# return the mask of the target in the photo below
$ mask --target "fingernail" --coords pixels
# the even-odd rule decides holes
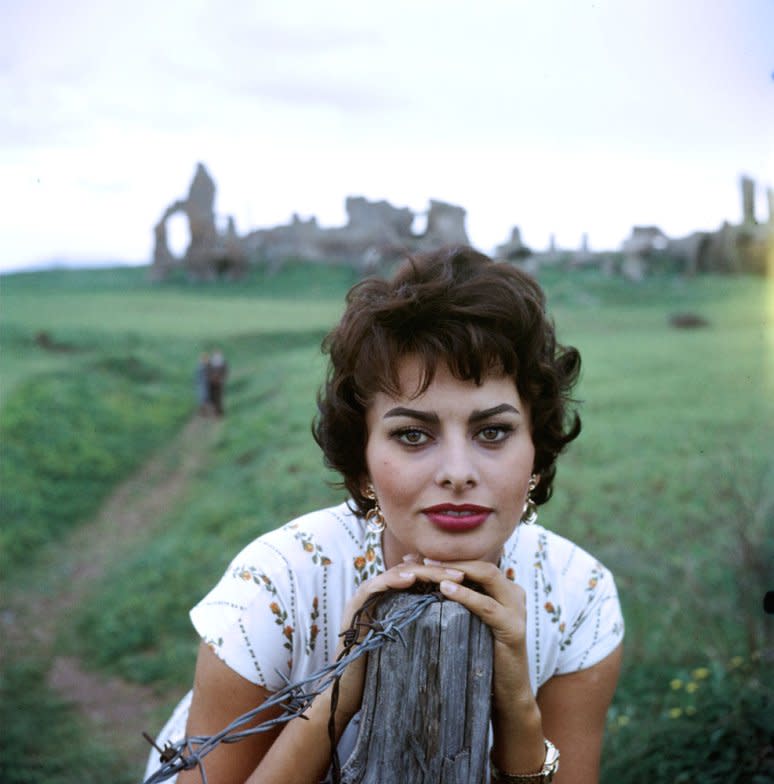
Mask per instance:
[[[412,572],[399,572],[399,576],[402,578],[407,579],[415,577],[415,574]]]
[[[451,577],[457,579],[464,577],[464,572],[452,568],[445,569],[445,573]]]
[[[414,554],[407,554],[402,557],[403,562],[411,563],[415,563],[418,562],[418,555]]]
[[[425,559],[423,561],[425,565],[436,566],[440,566],[441,562],[439,561],[427,558],[423,558]]]
[[[453,594],[458,591],[459,587],[457,583],[447,580],[442,580],[440,584],[440,588],[443,593],[448,594]]]

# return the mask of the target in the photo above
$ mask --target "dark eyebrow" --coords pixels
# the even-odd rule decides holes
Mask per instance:
[[[440,420],[436,414],[404,407],[395,407],[385,413],[384,418],[393,417],[406,417],[415,419],[430,424],[438,424]],[[484,410],[472,412],[469,421],[472,425],[503,413],[514,413],[518,415],[521,413],[515,407],[509,404],[501,404]]]
[[[430,424],[439,424],[439,419],[436,414],[402,407],[396,407],[386,412],[383,418],[394,417],[406,417],[415,419]]]
[[[469,423],[476,423],[485,420],[503,413],[514,413],[518,415],[520,414],[517,408],[509,404],[501,404],[491,408],[479,411],[474,411],[469,418]]]

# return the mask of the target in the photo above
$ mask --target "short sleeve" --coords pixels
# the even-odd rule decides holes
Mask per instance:
[[[295,620],[296,591],[292,572],[289,565],[277,550],[261,540],[256,540],[238,554],[215,587],[190,612],[191,621],[204,642],[232,669],[248,680],[273,691],[283,687],[292,668],[295,637]]]
[[[559,642],[559,652],[555,674],[565,674],[588,668],[601,661],[619,645],[624,635],[624,621],[614,579],[610,571],[597,561],[590,559],[574,574],[568,592],[568,607],[572,607],[572,614],[567,618]]]

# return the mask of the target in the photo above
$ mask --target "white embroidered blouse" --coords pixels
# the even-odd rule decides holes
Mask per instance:
[[[191,619],[200,636],[224,662],[248,680],[272,691],[314,673],[334,658],[343,608],[360,583],[384,570],[380,539],[344,503],[339,506],[310,513],[254,540],[237,555],[218,584],[191,612]],[[613,577],[601,563],[566,539],[539,526],[519,525],[506,543],[500,565],[507,577],[520,585],[527,594],[527,645],[531,683],[534,693],[549,677],[590,667],[608,655],[622,639],[624,626]]]

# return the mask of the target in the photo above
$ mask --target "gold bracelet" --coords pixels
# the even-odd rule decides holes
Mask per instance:
[[[546,754],[542,769],[538,772],[530,774],[515,774],[502,771],[495,766],[490,756],[490,763],[491,781],[503,784],[550,784],[559,768],[559,751],[548,739],[544,739]]]

